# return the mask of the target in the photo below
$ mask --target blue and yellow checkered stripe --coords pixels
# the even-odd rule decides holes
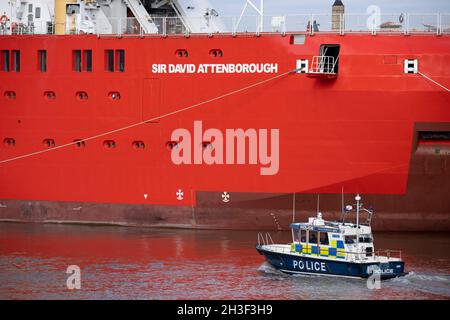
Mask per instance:
[[[291,252],[295,252],[325,257],[345,259],[345,248],[343,240],[330,240],[330,246],[319,246],[311,244],[303,243],[291,243]]]

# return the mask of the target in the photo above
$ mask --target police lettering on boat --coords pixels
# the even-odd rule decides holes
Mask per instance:
[[[318,212],[316,217],[310,217],[306,223],[292,223],[292,244],[274,244],[268,232],[264,237],[260,232],[258,238],[257,251],[264,256],[271,266],[283,272],[291,274],[309,274],[359,278],[367,278],[374,274],[379,274],[382,280],[405,275],[404,268],[404,263],[401,258],[401,252],[397,250],[380,250],[375,253],[372,233],[370,225],[374,211],[364,208],[360,201],[361,197],[357,194],[355,208],[349,204],[343,211],[341,221],[337,222],[327,221],[322,218],[322,213]],[[348,215],[356,211],[356,222],[346,222]],[[360,213],[365,214],[367,218],[364,222],[360,221]]]

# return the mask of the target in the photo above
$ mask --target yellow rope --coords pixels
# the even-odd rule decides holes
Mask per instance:
[[[448,92],[450,92],[450,90],[446,87],[443,85],[432,79],[426,75],[420,72],[417,73],[433,83],[442,88]]]
[[[56,150],[64,148],[80,143],[80,142],[92,140],[101,137],[129,129],[145,124],[149,122],[154,121],[174,115],[204,105],[224,98],[238,93],[252,88],[298,71],[300,69],[294,69],[267,79],[258,82],[233,91],[224,94],[214,98],[209,99],[193,105],[170,112],[150,119],[145,120],[112,130],[82,139],[50,148],[41,150],[26,154],[14,157],[8,159],[0,160],[0,164],[2,164],[13,161],[29,157]]]

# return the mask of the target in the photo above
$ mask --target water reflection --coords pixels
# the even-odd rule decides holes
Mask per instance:
[[[450,266],[449,233],[383,233],[375,235],[375,245],[379,248],[401,249],[406,263],[406,269],[413,272],[406,277],[383,282],[381,290],[368,290],[365,281],[360,280],[313,276],[287,276],[271,268],[255,250],[256,236],[255,231],[165,230],[112,227],[0,223],[0,298],[5,299],[210,299],[422,299],[450,299]],[[82,290],[68,290],[66,286],[66,267],[73,264],[81,266]],[[289,232],[272,233],[275,242],[289,242]]]

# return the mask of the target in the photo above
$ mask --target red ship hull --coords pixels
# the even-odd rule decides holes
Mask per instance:
[[[450,38],[446,36],[414,35],[345,35],[321,34],[306,37],[304,45],[294,44],[291,36],[264,34],[260,36],[214,36],[122,38],[100,38],[93,36],[5,36],[0,38],[0,50],[21,50],[20,72],[0,72],[0,139],[0,161],[45,149],[43,142],[51,138],[57,146],[160,116],[224,95],[221,99],[135,127],[87,141],[82,148],[71,146],[0,164],[0,220],[68,222],[199,228],[248,229],[287,228],[292,219],[294,193],[297,220],[316,211],[316,194],[321,193],[321,209],[328,219],[339,216],[342,190],[346,194],[364,194],[365,203],[373,205],[376,213],[373,224],[375,230],[450,230],[450,143],[446,140],[421,141],[420,132],[450,132],[450,93],[418,74],[403,74],[403,59],[418,59],[420,71],[446,87],[450,86]],[[232,165],[174,164],[167,146],[173,131],[179,128],[192,130],[194,121],[202,121],[204,129],[215,128],[224,132],[229,128],[279,129],[279,171],[272,175],[260,175],[260,165],[248,164]],[[292,73],[244,90],[239,90],[275,76],[263,73],[243,74],[152,74],[152,64],[253,63],[277,63],[279,75],[296,68],[296,60],[316,57],[322,44],[340,44],[338,77],[330,79],[308,77],[304,74]],[[125,72],[104,71],[104,52],[109,49],[126,50]],[[93,72],[72,72],[72,49],[93,51]],[[47,73],[37,69],[37,50],[48,51]],[[133,141],[145,141],[145,149],[133,148]],[[76,92],[87,92],[88,100],[78,100]],[[116,148],[105,148],[104,140],[114,141]],[[213,57],[210,50],[222,50],[223,57]],[[43,92],[55,92],[55,99],[47,100]],[[229,202],[222,202],[222,192],[229,192]],[[111,99],[111,92],[120,92],[120,100]],[[176,53],[185,49],[189,54],[181,59]],[[15,99],[11,99],[5,92],[15,92]],[[14,139],[14,146],[8,145],[5,139]],[[183,190],[182,200],[176,193]]]

